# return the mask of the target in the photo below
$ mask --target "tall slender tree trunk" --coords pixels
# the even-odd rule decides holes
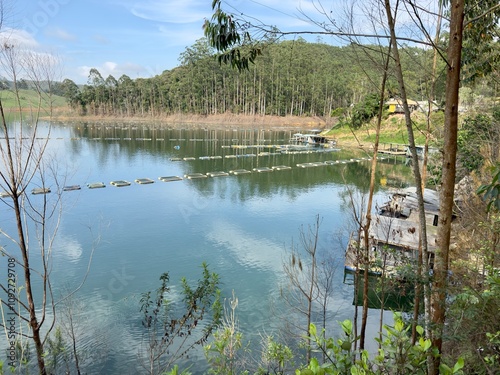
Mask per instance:
[[[382,121],[385,87],[387,79],[387,75],[391,46],[389,46],[387,57],[384,63],[384,71],[380,91],[380,98],[378,115],[377,120],[376,135],[372,160],[371,165],[370,183],[368,200],[366,214],[366,220],[363,226],[364,236],[364,263],[365,270],[364,274],[363,297],[363,304],[362,319],[360,337],[360,348],[361,350],[365,348],[365,341],[368,312],[368,303],[369,281],[368,273],[369,267],[369,260],[370,240],[369,231],[372,217],[371,213],[373,204],[373,199],[375,187],[375,182],[378,150],[379,146],[380,130]],[[381,314],[381,320],[383,317]]]
[[[437,245],[434,263],[434,274],[431,297],[433,332],[432,342],[441,354],[442,346],[442,338],[446,312],[447,281],[452,218],[454,201],[454,191],[456,172],[457,138],[458,124],[458,108],[463,31],[464,9],[465,0],[451,0],[450,34],[447,56],[448,69],[446,80],[446,97],[442,175],[442,182],[439,196],[440,200]],[[431,374],[439,374],[440,357],[438,355],[434,360]]]
[[[386,13],[391,36],[391,42],[393,49],[393,54],[395,62],[395,71],[398,82],[405,118],[405,122],[407,129],[410,150],[412,158],[412,167],[415,180],[418,206],[419,228],[419,255],[428,253],[427,233],[425,211],[423,195],[423,185],[418,160],[410,111],[408,104],[406,89],[403,75],[395,31],[395,20],[393,17],[391,6],[389,0],[385,0]]]
[[[420,313],[420,299],[423,288],[424,304],[424,315],[426,334],[427,337],[431,337],[430,324],[431,309],[430,296],[430,289],[428,281],[429,269],[429,253],[422,248],[421,242],[419,242],[418,273],[419,279],[424,280],[423,283],[417,280],[415,291],[415,297],[414,314],[412,328],[412,342],[415,343],[417,339],[417,333],[416,329],[418,322],[418,317]],[[427,127],[422,167],[422,191],[424,191],[427,178],[427,169],[429,153],[429,143],[431,131],[431,116],[435,99],[435,92],[437,77],[437,69],[438,51],[434,49],[432,68],[432,80],[428,100]],[[441,28],[443,5],[440,1],[439,6],[438,19],[434,41],[436,47],[439,41]]]

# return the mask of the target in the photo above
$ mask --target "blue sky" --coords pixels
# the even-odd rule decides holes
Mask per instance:
[[[110,73],[117,79],[124,73],[132,78],[153,76],[178,66],[178,56],[204,34],[202,28],[204,19],[211,16],[211,0],[7,0],[6,16],[2,29],[3,36],[9,36],[10,42],[41,52],[54,54],[61,62],[61,78],[69,78],[80,84],[87,82],[89,68],[97,68],[105,79]],[[264,0],[260,1],[242,0],[227,0],[227,5],[256,17],[265,23],[276,24],[286,28],[304,27],[305,23],[297,18],[298,8],[310,6],[309,0]]]
[[[117,79],[124,73],[134,79],[138,77],[151,77],[178,66],[179,55],[203,35],[202,25],[205,19],[212,15],[211,0],[1,0],[5,5],[4,20],[0,34],[0,44],[8,38],[10,43],[40,53],[49,53],[57,57],[61,67],[58,80],[69,78],[80,84],[86,84],[90,68],[97,68],[104,78],[111,74]],[[224,0],[224,9],[236,13],[242,13],[267,25],[277,25],[282,31],[319,30],[317,26],[305,21],[302,13],[309,15],[316,20],[325,20],[321,12],[339,22],[350,18],[343,14],[349,0]],[[370,25],[370,14],[377,15],[367,2],[359,2],[355,17],[362,13],[368,16],[358,23],[357,31],[379,26]],[[436,0],[420,0],[424,9],[432,9]],[[326,37],[321,37],[324,42],[339,43]],[[310,40],[315,40],[317,36],[304,36]]]

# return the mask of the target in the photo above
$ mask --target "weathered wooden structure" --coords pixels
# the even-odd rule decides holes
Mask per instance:
[[[378,208],[378,213],[373,218],[369,229],[368,250],[369,265],[368,272],[377,275],[394,273],[397,266],[416,264],[419,253],[419,238],[420,234],[418,212],[418,205],[415,187],[392,193],[389,200],[382,206]],[[433,258],[436,246],[438,215],[438,205],[437,193],[432,190],[425,190],[424,199],[424,204],[426,220],[427,238],[429,258],[426,260],[432,269]],[[345,269],[349,271],[365,270],[363,258],[365,254],[363,232],[356,236],[352,236],[346,251]]]

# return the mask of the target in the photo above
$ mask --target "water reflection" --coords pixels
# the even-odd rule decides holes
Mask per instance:
[[[261,332],[271,333],[282,324],[274,311],[279,300],[279,289],[283,279],[281,264],[285,250],[298,235],[300,226],[312,223],[317,214],[323,218],[320,246],[333,254],[341,266],[344,249],[333,239],[348,220],[348,213],[343,211],[341,195],[347,185],[366,193],[368,187],[370,164],[366,154],[359,150],[299,153],[278,153],[273,146],[288,143],[291,131],[179,129],[118,123],[98,126],[91,124],[59,124],[54,127],[49,144],[50,151],[59,154],[61,171],[72,169],[66,180],[69,185],[80,184],[83,190],[62,193],[67,201],[54,251],[53,285],[56,290],[66,286],[75,287],[83,280],[96,236],[103,238],[95,252],[89,275],[77,297],[85,304],[85,319],[94,323],[95,328],[82,335],[82,345],[89,351],[106,353],[107,360],[96,359],[92,373],[126,373],[137,367],[136,359],[142,335],[138,299],[141,293],[158,288],[158,277],[168,270],[175,285],[183,275],[189,280],[198,280],[201,262],[207,261],[211,270],[220,274],[225,297],[234,289],[240,301],[239,316],[241,329],[247,336],[258,340]],[[379,164],[376,190],[380,196],[390,186],[403,186],[409,183],[411,171],[401,163],[388,160]],[[160,182],[157,177],[267,167],[289,165],[290,170],[171,182]],[[335,315],[334,321],[351,318],[353,290],[343,283],[340,271],[335,274],[337,289],[330,309]],[[129,180],[132,186],[118,188],[108,185],[111,180]],[[86,189],[85,183],[103,181],[107,186],[101,189]],[[297,164],[331,161],[331,165],[301,168]],[[142,186],[133,182],[136,178],[152,178],[156,183]],[[2,230],[9,230],[12,223],[1,212]],[[195,159],[175,161],[170,159],[186,157]],[[202,362],[198,353],[194,358]]]
[[[243,228],[239,228],[224,219],[219,219],[214,222],[210,231],[208,232],[207,239],[217,243],[218,247],[221,247],[234,257],[236,261],[244,267],[257,268],[264,270],[269,270],[278,275],[281,271],[282,254],[283,244],[275,243],[266,238],[259,238],[247,232]]]

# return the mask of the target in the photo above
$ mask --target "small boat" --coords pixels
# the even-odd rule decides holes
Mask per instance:
[[[79,185],[68,185],[70,186],[65,186],[63,187],[63,191],[69,191],[80,190],[81,188],[81,186]]]

